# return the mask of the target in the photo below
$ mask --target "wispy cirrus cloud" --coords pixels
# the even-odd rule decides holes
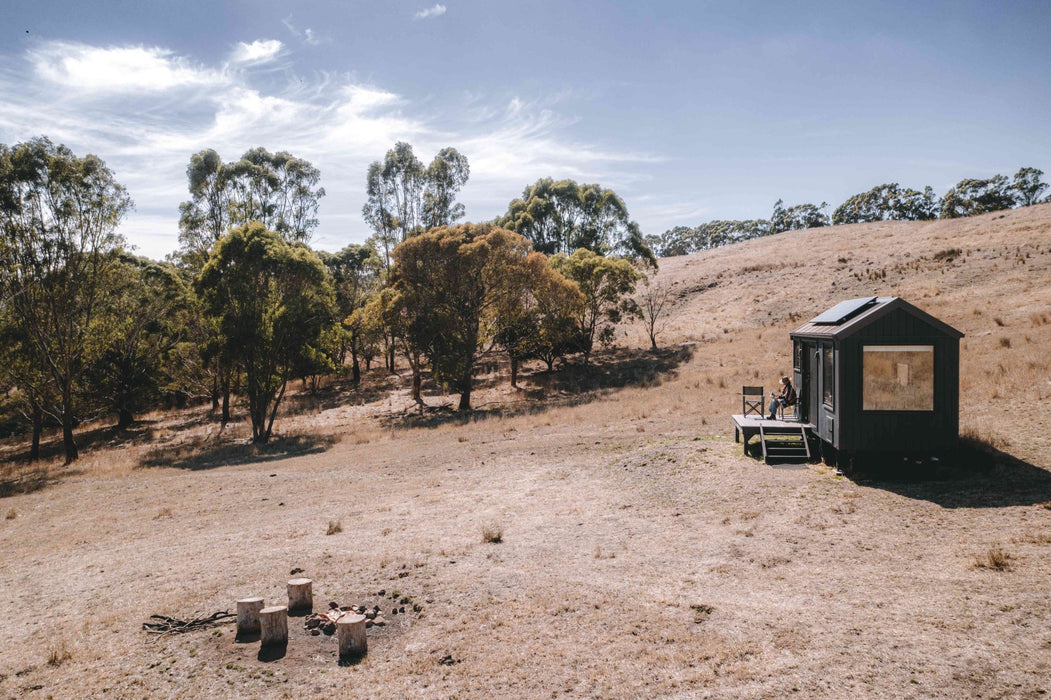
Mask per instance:
[[[312,46],[316,46],[322,44],[323,40],[314,30],[309,27],[301,30],[292,22],[292,14],[282,20],[282,24],[295,36],[301,39],[307,44]]]
[[[414,18],[416,20],[426,19],[436,17],[443,15],[447,12],[447,7],[442,4],[436,4],[430,8],[422,9],[415,13]]]
[[[185,171],[192,153],[213,147],[226,160],[234,160],[251,147],[286,150],[311,161],[320,169],[328,195],[322,202],[314,245],[331,250],[366,238],[369,232],[360,217],[367,167],[400,140],[410,142],[425,163],[444,146],[454,146],[469,158],[472,176],[461,197],[473,220],[495,217],[524,186],[541,177],[571,177],[613,186],[636,179],[639,165],[655,161],[653,155],[606,149],[568,136],[577,119],[566,113],[565,94],[534,100],[505,96],[498,101],[484,94],[451,97],[442,108],[339,74],[323,73],[307,80],[293,73],[294,57],[279,40],[260,40],[236,45],[226,64],[207,66],[160,47],[101,47],[63,42],[42,42],[27,52],[28,64],[0,55],[0,142],[12,143],[43,134],[81,154],[95,153],[104,159],[138,205],[121,229],[142,253],[159,259],[177,248],[178,203],[188,198]],[[268,83],[242,68],[280,58],[286,60],[288,71],[267,74]]]

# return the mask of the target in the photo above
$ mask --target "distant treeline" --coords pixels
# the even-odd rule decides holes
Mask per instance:
[[[833,211],[831,219],[825,212],[829,206],[826,202],[816,205],[808,203],[785,207],[782,200],[778,200],[769,219],[713,221],[693,227],[677,226],[659,235],[646,236],[645,241],[658,257],[682,255],[790,230],[836,225],[891,220],[909,221],[958,218],[1051,201],[1051,196],[1041,200],[1041,196],[1048,186],[1042,181],[1043,171],[1030,167],[1022,167],[1010,180],[1002,174],[988,179],[963,179],[939,200],[929,185],[921,192],[893,183],[879,185],[849,198]]]
[[[366,172],[367,200],[362,214],[374,233],[368,241],[333,254],[312,250],[307,243],[318,222],[320,172],[309,161],[256,147],[227,163],[212,149],[193,154],[187,169],[189,199],[180,205],[179,248],[162,263],[130,254],[118,228],[133,202],[100,158],[75,154],[43,137],[0,150],[0,430],[31,429],[30,460],[39,457],[42,429],[61,426],[67,464],[79,457],[74,432],[83,421],[112,416],[119,430],[152,409],[208,401],[225,425],[235,398],[248,409],[254,442],[267,442],[290,380],[317,388],[320,378],[339,373],[354,382],[379,358],[394,373],[398,357],[411,374],[412,397],[420,406],[423,371],[460,397],[459,409],[470,409],[474,368],[485,353],[503,352],[510,361],[512,385],[521,361],[537,357],[551,369],[557,360],[576,354],[586,364],[595,344],[611,340],[617,320],[640,312],[632,296],[645,268],[657,265],[619,195],[598,185],[543,179],[527,187],[498,220],[482,224],[458,224],[465,211],[455,198],[469,177],[468,159],[453,148],[443,149],[425,166],[407,143],[398,143]]]

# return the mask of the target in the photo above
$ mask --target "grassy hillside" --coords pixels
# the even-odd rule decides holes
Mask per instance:
[[[515,391],[498,362],[481,379],[476,420],[462,422],[445,410],[414,418],[404,379],[373,372],[360,391],[337,385],[320,395],[295,396],[295,414],[278,418],[279,441],[264,450],[244,445],[248,427],[238,422],[221,433],[201,410],[151,416],[127,436],[88,426],[93,448],[74,470],[37,472],[25,492],[0,498],[0,684],[2,697],[535,697],[1041,697],[1051,690],[1051,465],[1045,415],[1051,392],[1051,205],[957,221],[860,225],[790,233],[664,262],[656,281],[673,285],[676,299],[654,355],[639,325],[622,328],[621,349],[601,354],[592,372],[574,366],[550,375],[531,367]],[[901,296],[964,332],[961,423],[994,450],[988,469],[937,482],[847,480],[822,465],[777,470],[742,455],[729,427],[742,383],[772,384],[789,366],[788,330],[838,301],[868,294]],[[151,614],[187,618],[233,608],[235,599],[255,594],[282,603],[285,583],[298,568],[314,580],[316,609],[333,603],[379,605],[388,624],[369,630],[369,655],[356,666],[338,666],[334,638],[310,636],[292,617],[286,657],[261,660],[257,645],[235,643],[231,626],[158,638],[140,629]],[[428,404],[453,403],[431,388]]]

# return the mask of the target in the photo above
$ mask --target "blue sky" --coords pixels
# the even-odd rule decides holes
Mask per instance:
[[[446,145],[467,154],[473,173],[460,198],[471,221],[500,215],[525,186],[544,176],[600,183],[619,192],[646,234],[714,219],[767,217],[775,200],[838,204],[851,195],[891,180],[918,189],[931,184],[939,195],[962,178],[1010,174],[1025,164],[1051,172],[1051,4],[1042,0],[990,2],[602,2],[466,0],[253,2],[3,0],[0,13],[0,142],[12,144],[40,134],[105,159],[137,203],[121,230],[140,253],[159,259],[177,247],[178,203],[187,199],[185,169],[192,153],[212,147],[229,161],[253,146],[289,151],[318,165],[327,194],[312,245],[332,251],[370,235],[360,215],[367,167],[398,140],[409,141],[424,162]]]

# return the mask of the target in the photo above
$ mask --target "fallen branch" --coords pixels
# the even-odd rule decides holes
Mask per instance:
[[[201,617],[186,621],[170,617],[158,615],[151,615],[149,619],[157,622],[143,622],[143,629],[154,634],[180,634],[228,623],[237,615],[228,611],[220,611],[206,617]]]

